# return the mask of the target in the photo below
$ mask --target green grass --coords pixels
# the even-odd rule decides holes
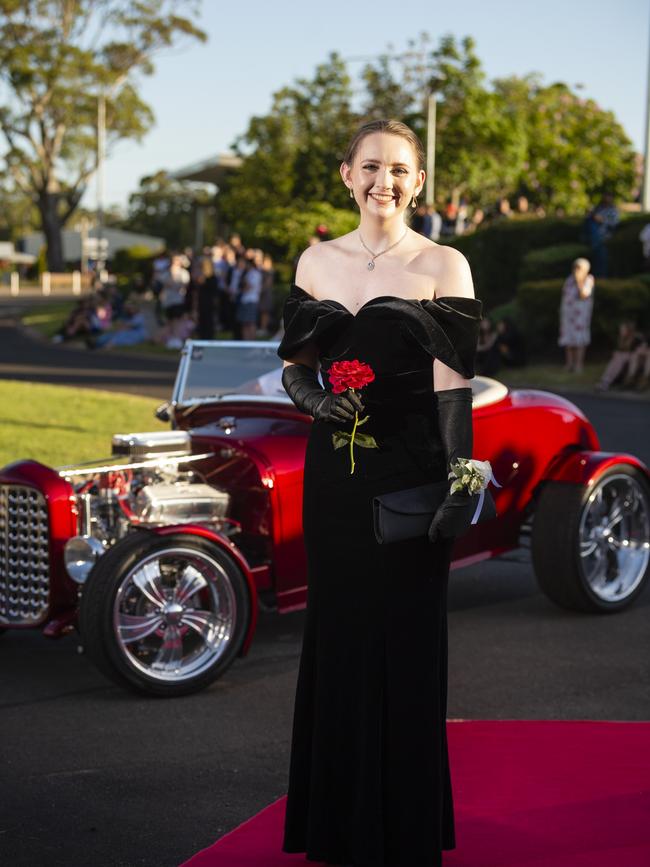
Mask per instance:
[[[565,388],[588,389],[593,388],[604,370],[605,362],[594,362],[586,363],[581,374],[568,373],[564,371],[561,363],[533,362],[525,367],[519,368],[502,368],[494,377],[510,387],[518,387],[529,386],[541,388],[552,388],[561,389]]]
[[[601,377],[606,365],[606,360],[586,363],[581,374],[567,373],[561,363],[533,363],[521,368],[506,368],[499,371],[494,378],[502,382],[511,388],[535,388],[564,392],[578,391],[582,392],[595,391],[595,386]],[[641,399],[650,399],[650,390],[641,391],[634,389],[624,390],[616,386],[602,394],[612,395],[621,394],[637,397]]]
[[[155,418],[154,411],[160,401],[153,398],[60,386],[7,381],[0,381],[0,467],[17,460],[30,458],[50,466],[66,465],[80,461],[110,457],[112,434],[120,432],[163,430],[169,427]]]
[[[76,301],[68,301],[66,302],[55,302],[51,304],[44,305],[25,315],[22,319],[23,324],[35,330],[44,337],[51,338],[62,326],[77,303]]]

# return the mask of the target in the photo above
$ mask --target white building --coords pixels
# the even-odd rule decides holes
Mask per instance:
[[[103,228],[101,238],[107,242],[106,258],[111,259],[118,250],[134,247],[148,247],[153,255],[166,247],[164,238],[130,232],[112,228]],[[63,257],[66,262],[80,262],[82,258],[82,235],[80,231],[64,230],[62,234],[63,238]],[[25,236],[22,240],[25,254],[37,257],[45,244],[44,233],[36,232]],[[98,233],[96,229],[89,229],[86,234],[88,243],[86,244],[85,258],[94,258],[96,254]]]

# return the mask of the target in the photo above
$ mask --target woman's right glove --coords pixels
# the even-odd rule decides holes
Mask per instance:
[[[298,409],[318,420],[338,422],[354,420],[355,411],[361,413],[365,408],[359,396],[353,391],[349,389],[345,392],[338,394],[331,393],[325,390],[320,383],[316,371],[309,366],[299,363],[291,363],[283,368],[282,377],[282,383],[287,393]]]

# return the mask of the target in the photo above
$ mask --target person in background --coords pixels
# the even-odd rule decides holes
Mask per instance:
[[[437,242],[440,237],[442,226],[442,217],[437,211],[434,205],[428,205],[426,208],[426,213],[430,221],[430,230],[428,236],[430,239]]]
[[[491,220],[491,222],[496,223],[506,220],[511,219],[513,215],[508,197],[502,197],[497,200]]]
[[[147,335],[145,319],[138,302],[133,298],[128,298],[124,305],[122,316],[115,324],[114,330],[89,339],[86,344],[91,348],[107,348],[132,346],[147,340]]]
[[[162,309],[159,299],[165,277],[171,264],[171,259],[166,248],[153,259],[152,268],[151,290],[155,300],[157,317],[161,322],[162,318]]]
[[[197,301],[197,335],[200,340],[213,340],[215,336],[214,329],[214,316],[217,299],[217,279],[215,275],[211,248],[205,248],[202,256],[198,257],[196,264],[194,279],[196,287]]]
[[[424,204],[419,204],[413,213],[410,220],[410,226],[412,230],[424,235],[426,234],[425,229],[426,208]]]
[[[249,260],[244,253],[237,254],[236,263],[230,274],[227,290],[228,296],[228,303],[231,313],[231,321],[234,339],[241,339],[241,323],[237,316],[237,309],[245,275],[249,267]]]
[[[259,308],[263,279],[262,271],[257,266],[254,261],[249,261],[247,268],[241,282],[241,288],[236,309],[235,317],[240,326],[241,340],[252,340],[256,338]]]
[[[524,195],[519,195],[517,199],[517,212],[520,214],[527,214],[529,211],[529,202],[528,198]]]
[[[443,223],[441,229],[441,235],[446,236],[451,236],[455,234],[456,221],[458,210],[458,206],[450,199],[447,203],[444,210]]]
[[[465,230],[465,234],[471,233],[477,230],[477,228],[485,221],[485,213],[483,209],[477,206],[473,211]]]
[[[593,294],[595,283],[594,277],[589,273],[591,265],[588,259],[578,258],[572,264],[572,274],[564,280],[560,310],[560,329],[558,345],[565,348],[565,371],[569,372],[582,373],[585,351],[591,340],[590,327],[593,308]]]
[[[510,317],[504,316],[496,323],[496,347],[498,351],[500,359],[506,366],[513,367],[525,366],[526,362],[526,351],[524,339],[520,331]]]
[[[639,337],[641,340],[631,354],[628,364],[627,372],[623,385],[627,388],[636,387],[637,390],[642,391],[647,390],[650,386],[650,341],[647,334],[643,335],[639,333]],[[640,373],[640,379],[636,379]]]
[[[91,314],[91,331],[98,333],[104,333],[109,331],[111,327],[113,318],[113,308],[107,292],[100,290],[95,294],[95,302]]]
[[[58,343],[79,338],[84,338],[99,334],[101,330],[94,315],[96,296],[81,299],[70,313],[67,319],[58,332],[53,335],[52,339],[52,343]]]
[[[608,270],[608,259],[606,242],[611,237],[619,222],[619,212],[615,205],[613,194],[605,191],[600,201],[588,214],[585,221],[585,231],[592,253],[592,257],[594,264],[594,276],[599,277],[606,277]]]
[[[465,233],[467,227],[468,217],[468,209],[467,200],[463,197],[460,201],[456,216],[454,231],[456,235],[461,235]]]
[[[189,271],[183,266],[184,258],[182,254],[172,254],[170,267],[164,279],[160,297],[161,306],[165,319],[168,324],[168,330],[170,337],[176,336],[177,327],[186,312],[186,298],[190,277]]]
[[[260,336],[268,337],[270,333],[270,328],[273,303],[273,290],[275,278],[275,271],[272,257],[267,254],[262,256],[261,266],[262,278],[262,284],[259,307],[259,318]]]
[[[499,369],[501,365],[501,359],[497,343],[497,333],[493,326],[492,321],[488,318],[483,318],[480,323],[476,355],[476,370],[480,375],[489,376],[493,376]]]
[[[646,271],[650,271],[650,223],[647,223],[642,229],[639,236],[642,246],[642,253],[644,260],[644,268]]]
[[[597,391],[607,391],[626,371],[630,380],[629,366],[635,353],[647,342],[643,334],[637,330],[636,323],[632,320],[624,320],[619,324],[617,346],[602,375],[595,387]]]

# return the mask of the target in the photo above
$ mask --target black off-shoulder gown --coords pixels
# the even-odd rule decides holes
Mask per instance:
[[[357,359],[372,366],[376,378],[360,391],[369,419],[358,431],[374,436],[379,448],[355,447],[355,471],[351,475],[349,447],[333,448],[332,432],[352,429],[352,423],[313,422],[305,456],[302,516],[308,567],[307,609],[295,700],[283,846],[284,852],[305,852],[308,860],[353,864],[357,867],[429,867],[441,864],[441,850],[455,847],[453,806],[446,736],[447,667],[447,590],[451,542],[431,544],[425,537],[380,546],[373,533],[371,501],[373,495],[446,478],[445,457],[438,430],[432,359],[437,358],[466,377],[471,378],[482,302],[460,297],[417,300],[385,295],[368,300],[355,315],[335,300],[317,300],[293,283],[283,310],[285,332],[277,353],[288,360],[310,340],[317,346],[325,388],[331,389],[327,371],[333,361]]]

